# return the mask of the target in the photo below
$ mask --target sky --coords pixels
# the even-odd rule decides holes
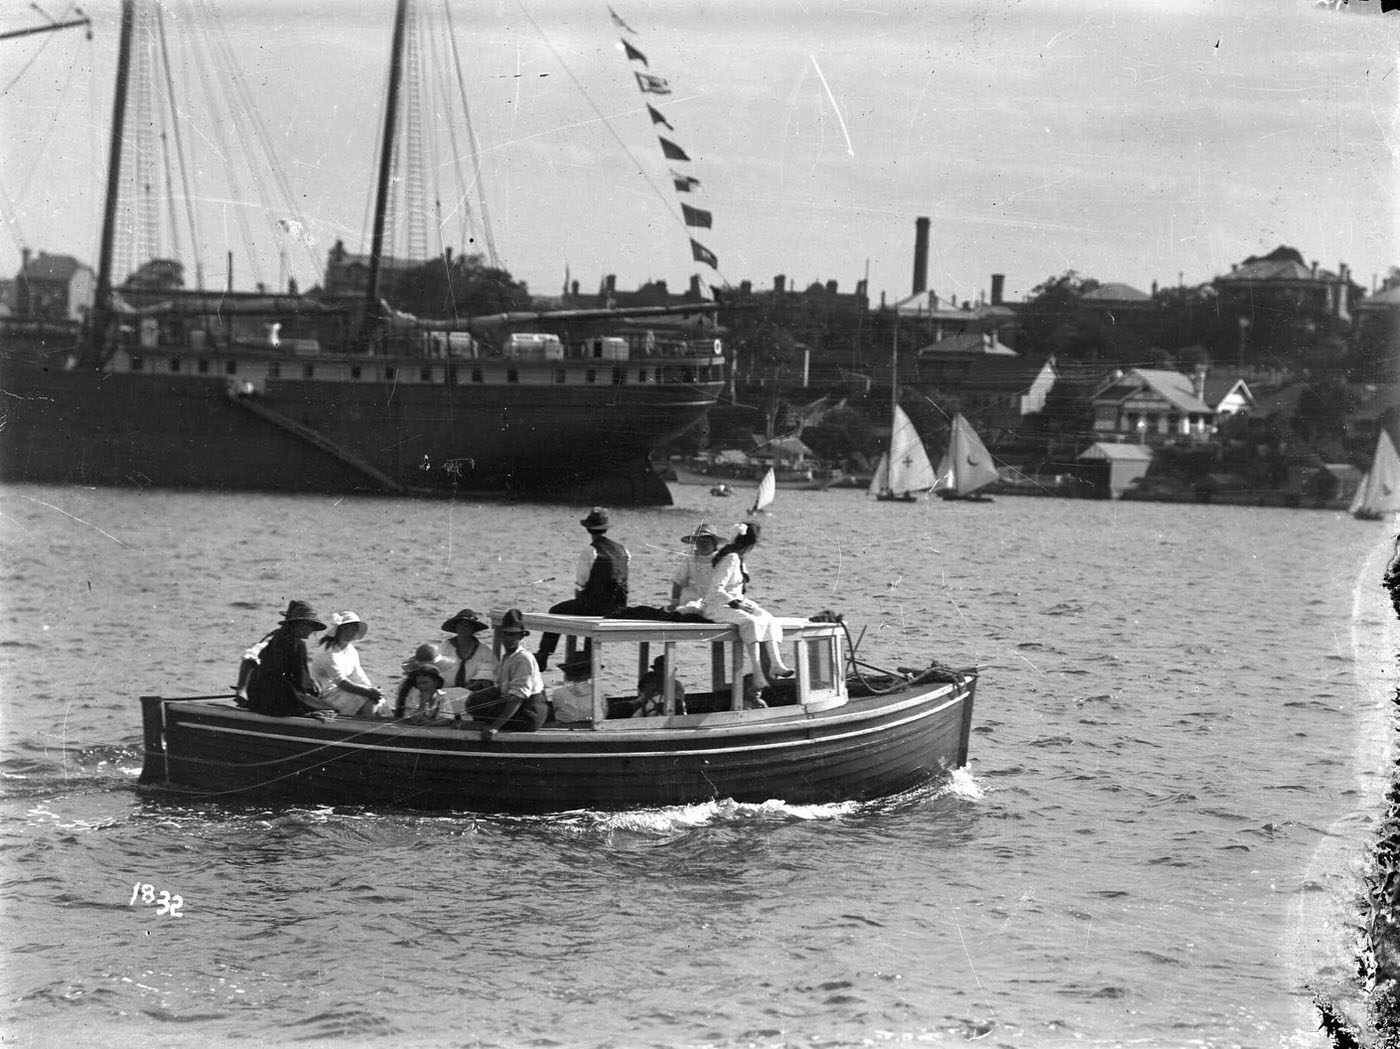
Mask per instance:
[[[836,281],[846,291],[868,275],[872,300],[911,293],[916,218],[932,220],[928,286],[944,298],[977,298],[1001,272],[1012,300],[1066,270],[1138,287],[1203,282],[1284,243],[1332,271],[1345,262],[1364,288],[1400,263],[1400,12],[1381,14],[1378,0],[1322,4],[1293,0],[1041,0],[947,3],[905,0],[613,0],[627,33],[593,0],[501,0],[450,7],[465,89],[451,78],[443,0],[414,0],[425,23],[423,79],[435,85],[420,119],[429,250],[485,251],[487,226],[501,263],[539,295],[558,293],[567,275],[591,292],[610,273],[624,289],[658,278],[678,290],[697,272],[708,284]],[[206,282],[222,287],[232,253],[234,285],[317,282],[330,246],[364,252],[392,24],[391,0],[166,0],[163,9],[190,192],[158,207],[158,244],[193,268],[188,224],[173,242],[167,216],[196,212]],[[117,3],[91,0],[92,29],[0,41],[0,273],[15,273],[23,246],[96,261],[117,39]],[[264,141],[216,116],[199,71],[215,66],[195,31],[226,38],[247,104],[259,113]],[[34,11],[17,3],[0,10],[0,32],[36,24]],[[686,230],[677,201],[712,212],[712,229]],[[642,96],[633,71],[666,77],[671,94]],[[701,190],[681,198],[671,187],[672,169],[698,177]],[[717,270],[691,260],[691,234],[718,256]],[[662,157],[656,130],[687,151],[687,165]],[[675,129],[654,128],[643,102],[653,102]],[[477,151],[466,136],[459,95],[466,94]],[[64,0],[43,0],[49,16],[63,17]],[[623,54],[624,37],[649,64]],[[128,228],[140,214],[124,205]]]

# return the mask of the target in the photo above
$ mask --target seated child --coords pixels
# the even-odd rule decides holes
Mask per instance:
[[[593,720],[593,693],[591,656],[581,653],[561,664],[560,669],[564,675],[565,683],[549,692],[549,701],[553,719],[559,723],[587,723]]]
[[[429,662],[412,666],[399,687],[397,709],[413,724],[425,724],[440,718],[445,694],[443,690],[444,680],[436,666]]]
[[[638,682],[638,704],[631,716],[636,717],[663,715],[665,702],[664,656],[658,656],[653,661],[649,670]],[[686,713],[685,692],[683,685],[672,676],[672,688],[675,713],[682,714]]]

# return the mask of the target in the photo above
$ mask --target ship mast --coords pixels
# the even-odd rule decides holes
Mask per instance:
[[[129,71],[134,22],[134,0],[122,0],[117,72],[113,108],[107,184],[94,304],[88,322],[88,331],[83,348],[83,363],[93,367],[100,366],[111,318],[112,272],[112,259],[120,178]]]
[[[366,295],[364,328],[367,336],[372,337],[381,327],[380,287],[386,213],[395,136],[399,89],[401,76],[403,43],[408,0],[397,0],[379,170]]]

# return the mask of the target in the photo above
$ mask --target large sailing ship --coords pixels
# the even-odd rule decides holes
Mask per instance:
[[[621,309],[508,312],[435,322],[393,312],[381,300],[380,274],[407,0],[397,2],[367,288],[363,296],[113,289],[112,252],[135,3],[123,0],[120,50],[95,305],[79,340],[60,326],[13,322],[4,329],[0,360],[0,478],[6,481],[225,489],[436,494],[497,493],[585,502],[668,503],[671,495],[648,464],[648,452],[702,420],[722,389],[726,359],[709,319],[713,304]]]

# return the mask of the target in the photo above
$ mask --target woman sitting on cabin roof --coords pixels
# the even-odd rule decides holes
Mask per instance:
[[[743,556],[758,543],[760,532],[758,524],[748,522],[740,525],[733,540],[718,550],[712,561],[714,568],[707,591],[702,601],[702,613],[714,622],[735,624],[747,651],[756,687],[761,689],[769,686],[759,655],[760,642],[768,657],[773,677],[780,678],[792,677],[795,673],[783,663],[780,647],[782,636],[781,626],[771,614],[743,595],[748,578],[744,568]]]

